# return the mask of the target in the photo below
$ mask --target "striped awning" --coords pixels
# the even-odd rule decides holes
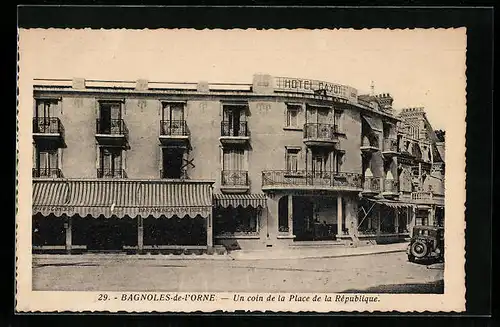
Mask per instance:
[[[195,217],[199,215],[206,218],[212,212],[212,192],[211,183],[191,182],[170,182],[155,181],[141,184],[139,190],[141,202],[140,214],[144,217],[151,216],[158,218],[162,215],[169,218],[175,215],[181,218],[187,215],[191,217]]]
[[[267,207],[267,202],[265,194],[214,194],[214,202],[215,206],[226,207],[232,206],[233,207],[237,207],[239,206],[246,207],[250,206],[255,208],[259,207],[263,208]]]
[[[397,201],[393,201],[384,199],[367,199],[371,202],[377,203],[378,204],[387,206],[391,208],[411,208],[415,205],[414,204],[406,202]]]
[[[67,206],[70,214],[77,214],[83,217],[89,215],[96,217],[102,215],[107,218],[114,216],[121,218],[125,216],[136,217],[139,213],[140,202],[138,198],[138,185],[136,182],[123,180],[102,180],[97,181],[93,180],[91,181],[71,181],[70,184]]]
[[[33,214],[40,214],[45,215],[53,214],[56,216],[60,216],[65,213],[63,205],[68,201],[69,188],[69,184],[62,181],[48,181],[41,183],[33,182],[32,193],[32,208]]]
[[[205,217],[211,213],[212,205],[212,195],[211,182],[198,182],[194,181],[184,182],[160,181],[114,180],[106,180],[87,180],[33,181],[33,214],[41,213],[45,215],[53,214],[59,216],[63,214],[70,216],[77,214],[83,217],[89,215],[96,218],[102,215],[107,218],[114,216],[121,218],[128,216],[133,218],[139,215],[146,217],[151,215],[157,218],[163,216],[169,218],[175,215],[182,217],[187,216],[194,217],[198,215]]]

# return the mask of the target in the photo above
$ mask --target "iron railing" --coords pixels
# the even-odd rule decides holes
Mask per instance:
[[[305,123],[304,126],[304,138],[309,139],[317,139],[332,140],[336,139],[339,132],[338,125],[333,124],[315,123]]]
[[[237,123],[236,124],[230,121],[222,121],[221,124],[221,136],[229,136],[244,137],[248,136],[247,122],[245,121]]]
[[[96,134],[111,135],[121,135],[128,136],[128,129],[123,119],[115,119],[105,120],[97,119],[96,122]]]
[[[187,136],[189,135],[189,131],[185,120],[161,120],[160,123],[160,135],[165,136]]]
[[[97,169],[97,178],[127,178],[127,176],[125,170],[121,169],[101,168],[99,169]]]
[[[364,177],[363,187],[363,191],[366,192],[370,192],[379,193],[381,190],[381,181],[382,179],[378,177]]]
[[[396,139],[384,139],[383,142],[383,151],[386,152],[399,152],[398,149],[398,143]]]
[[[344,172],[326,172],[328,171],[317,172],[302,170],[291,171],[287,170],[274,170],[270,171],[262,171],[262,186],[316,186],[346,188],[362,188],[362,174]]]
[[[223,170],[221,176],[221,184],[224,186],[249,186],[248,173],[247,171],[231,170]]]
[[[178,174],[173,174],[169,171],[165,169],[160,169],[160,178],[163,179],[187,179],[188,177],[187,172],[185,169],[181,169]]]
[[[34,117],[33,120],[33,133],[48,134],[57,134],[64,135],[64,127],[59,118],[55,117]]]
[[[411,199],[414,200],[432,200],[433,198],[433,192],[431,191],[419,191],[417,192],[412,192],[411,195]]]
[[[32,177],[35,178],[40,178],[44,177],[49,178],[63,178],[63,176],[62,171],[58,168],[33,168],[32,171]]]

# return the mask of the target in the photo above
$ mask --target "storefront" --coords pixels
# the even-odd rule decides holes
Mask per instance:
[[[243,247],[252,248],[259,245],[251,243],[258,243],[261,238],[262,226],[267,207],[267,197],[263,194],[214,194],[214,237],[216,244],[224,245],[227,249],[232,250],[240,249]]]
[[[212,181],[184,181],[180,182],[128,180],[60,180],[42,181],[34,180],[33,185],[33,250],[38,251],[64,251],[68,252],[85,251],[107,252],[112,251],[151,251],[192,249],[197,250],[206,250],[212,248]]]
[[[358,226],[357,235],[359,239],[374,240],[378,243],[384,243],[402,240],[409,236],[412,223],[413,208],[413,204],[395,200],[381,199],[360,199],[360,208],[358,212]]]

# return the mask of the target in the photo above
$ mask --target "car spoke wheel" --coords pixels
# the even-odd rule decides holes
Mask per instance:
[[[410,250],[412,255],[417,258],[421,258],[425,257],[428,251],[428,247],[426,243],[422,241],[417,240],[415,243],[413,243]]]

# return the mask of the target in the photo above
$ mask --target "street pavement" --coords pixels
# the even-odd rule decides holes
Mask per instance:
[[[141,257],[95,255],[91,256],[72,256],[73,260],[49,260],[43,256],[33,258],[33,290],[46,291],[50,290],[79,291],[166,291],[189,292],[350,292],[393,293],[443,293],[443,264],[436,264],[428,266],[408,262],[404,251],[385,253],[314,258],[302,257],[278,259],[253,259],[248,257],[244,260],[233,260],[228,256],[221,256],[217,259],[211,260],[178,259],[174,260],[141,259]]]

